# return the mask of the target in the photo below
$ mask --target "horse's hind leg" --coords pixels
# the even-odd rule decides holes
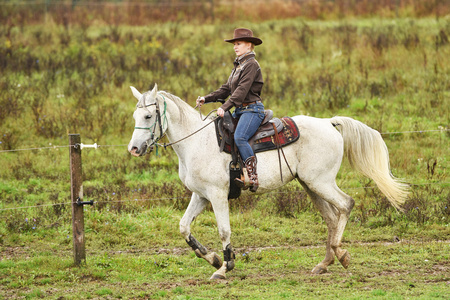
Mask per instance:
[[[333,221],[331,226],[333,230],[329,232],[328,241],[336,256],[344,268],[347,268],[350,262],[350,256],[347,250],[341,248],[341,242],[344,230],[348,221],[350,214],[355,202],[352,197],[349,196],[340,190],[334,182],[330,184],[324,184],[322,181],[322,184],[315,184],[308,186],[311,190],[327,202],[328,205],[324,205],[332,208],[327,211],[334,211],[337,217],[337,222]]]
[[[314,205],[320,212],[324,219],[327,225],[328,231],[328,236],[326,248],[326,254],[324,260],[314,267],[312,271],[313,274],[322,274],[328,272],[328,266],[334,263],[334,258],[335,254],[331,247],[331,238],[335,235],[336,227],[338,220],[337,210],[318,195],[310,189],[309,189],[307,185],[302,182],[301,183],[305,190],[311,198]]]
[[[208,252],[206,248],[195,239],[192,235],[190,231],[190,225],[195,218],[201,213],[208,203],[206,199],[201,197],[195,193],[193,193],[190,202],[186,211],[180,222],[180,232],[181,234],[189,245],[194,251],[197,257],[205,259],[209,263],[217,269],[219,269],[222,265],[222,260],[218,254],[214,252]]]

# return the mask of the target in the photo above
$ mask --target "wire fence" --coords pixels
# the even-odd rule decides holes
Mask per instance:
[[[61,145],[59,146],[37,147],[18,149],[4,150],[0,150],[0,154],[1,153],[17,152],[24,151],[43,150],[48,149],[69,148],[73,146],[69,145]],[[403,134],[419,133],[438,132],[446,132],[450,131],[450,129],[446,128],[442,128],[444,129],[430,130],[405,131],[391,132],[379,133],[382,135]],[[128,145],[126,144],[112,145],[108,145],[106,144],[104,145],[96,145],[95,149],[96,148],[113,147],[123,147]]]
[[[191,197],[165,197],[163,198],[133,199],[129,199],[101,201],[93,201],[93,204],[106,203],[110,204],[113,203],[136,202],[157,201],[188,199]],[[38,147],[19,149],[5,150],[1,150],[0,153],[16,152],[25,151],[43,150],[65,148],[75,147],[79,146],[78,144],[73,146],[69,145],[54,146],[44,147]],[[71,205],[75,203],[69,202],[63,203],[44,204],[36,205],[19,207],[1,208],[0,211],[14,210],[45,207],[53,206]],[[445,132],[450,131],[447,127],[442,129],[434,130],[403,131],[401,132],[389,132],[381,133],[381,135],[400,134],[418,133],[437,132]],[[437,185],[450,185],[450,182],[427,182],[429,183],[410,184],[410,186]],[[127,146],[127,144],[111,145],[99,145],[95,144],[95,147],[92,145],[84,145],[93,148],[114,147],[122,147]],[[349,187],[347,188],[343,187],[342,189],[346,190],[361,189],[373,189],[377,187],[371,186],[369,187]],[[266,194],[280,194],[293,193],[292,192],[270,192]]]
[[[143,202],[154,201],[154,202],[170,200],[186,200],[191,198],[189,197],[165,197],[163,198],[157,198],[137,199],[139,198],[131,199],[112,200],[104,201],[93,201],[93,204],[108,203],[106,204],[119,203],[123,203],[132,202],[136,203],[139,202]],[[16,210],[33,208],[37,208],[53,206],[59,206],[76,204],[76,202],[65,202],[63,203],[43,204],[37,205],[18,207],[2,208],[0,211]],[[450,182],[427,182],[429,183],[411,184],[409,185],[412,186],[437,185],[445,186],[443,185],[450,185]],[[349,188],[342,187],[341,189],[345,190],[368,189],[374,189],[378,187],[372,186],[368,187],[347,187]],[[266,193],[267,195],[284,194],[291,194],[296,192],[294,191],[287,191],[283,192],[277,191],[279,192],[270,192]]]

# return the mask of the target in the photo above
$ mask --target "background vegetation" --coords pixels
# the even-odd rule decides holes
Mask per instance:
[[[66,26],[76,23],[86,27],[98,22],[104,22],[110,25],[115,26],[126,24],[131,25],[146,25],[150,23],[170,22],[177,21],[203,24],[207,22],[227,23],[244,20],[255,22],[266,20],[283,19],[297,17],[305,17],[311,19],[341,19],[351,17],[428,17],[432,16],[437,18],[444,17],[449,14],[449,7],[446,0],[380,0],[376,1],[364,0],[255,0],[251,1],[217,0],[142,0],[127,1],[119,0],[114,1],[104,0],[30,0],[25,2],[21,0],[3,0],[1,3],[3,7],[0,15],[6,24],[31,24],[43,22],[50,16],[57,23]]]
[[[200,2],[164,6],[160,3],[107,3],[79,2],[20,5],[15,1],[1,3],[0,32],[0,261],[1,298],[28,297],[135,297],[245,297],[248,290],[256,297],[288,298],[299,293],[306,296],[403,297],[444,297],[448,284],[450,193],[449,187],[450,21],[445,1],[402,1],[373,2],[365,1],[263,2],[249,11],[246,3]],[[132,116],[135,101],[129,89],[130,84],[143,91],[157,83],[160,88],[181,97],[193,105],[197,97],[217,88],[229,75],[234,52],[223,42],[237,26],[250,27],[265,43],[256,50],[265,77],[264,102],[278,116],[304,114],[319,117],[342,115],[353,117],[380,131],[389,147],[393,174],[412,184],[412,194],[405,206],[406,214],[397,213],[369,180],[353,172],[345,161],[338,178],[338,185],[357,201],[344,238],[356,260],[348,272],[337,266],[332,268],[333,275],[316,279],[308,276],[309,270],[322,259],[327,228],[298,184],[292,183],[278,191],[260,197],[244,197],[230,202],[232,213],[233,244],[238,250],[238,270],[232,273],[229,283],[216,285],[219,294],[212,294],[206,280],[212,271],[201,261],[197,261],[179,236],[177,225],[191,194],[182,185],[177,176],[177,158],[171,149],[137,159],[126,153],[126,146],[134,128]],[[85,208],[88,265],[79,269],[71,267],[70,188],[68,133],[80,133],[83,143],[98,143],[101,148],[83,150],[84,196],[97,204]],[[220,248],[213,212],[209,210],[198,218],[193,227],[197,238],[212,250]],[[335,289],[348,288],[349,294],[336,294]],[[268,294],[255,294],[256,288],[272,292]],[[82,282],[86,290],[72,286]],[[132,290],[122,287],[119,282],[132,286]]]

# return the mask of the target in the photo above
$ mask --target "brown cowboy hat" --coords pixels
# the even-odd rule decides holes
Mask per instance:
[[[234,32],[234,38],[225,40],[226,42],[233,43],[234,41],[241,40],[250,42],[254,44],[255,46],[258,45],[262,44],[262,40],[258,38],[253,36],[253,32],[249,29],[243,28],[236,28]]]

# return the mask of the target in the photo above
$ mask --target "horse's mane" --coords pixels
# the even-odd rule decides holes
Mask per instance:
[[[177,96],[176,96],[165,91],[158,91],[158,93],[168,98],[174,102],[175,102],[181,113],[185,115],[189,114],[196,111],[189,105],[189,104]]]
[[[176,96],[165,91],[158,91],[158,93],[167,98],[168,98],[173,101],[176,105],[179,111],[180,121],[185,124],[185,120],[189,119],[192,115],[199,114],[195,109],[186,102],[177,96]],[[202,119],[204,118],[202,115]]]
[[[175,104],[177,108],[179,113],[179,117],[182,124],[186,124],[186,120],[192,119],[192,116],[199,113],[196,110],[186,102],[177,96],[165,91],[158,91],[158,95],[163,97],[164,101],[169,100],[170,100]],[[138,107],[145,107],[149,105],[149,103],[145,103],[146,99],[147,99],[146,95],[152,91],[146,91],[136,105]],[[204,116],[202,115],[201,119],[204,119]],[[211,117],[207,118],[210,119]]]

